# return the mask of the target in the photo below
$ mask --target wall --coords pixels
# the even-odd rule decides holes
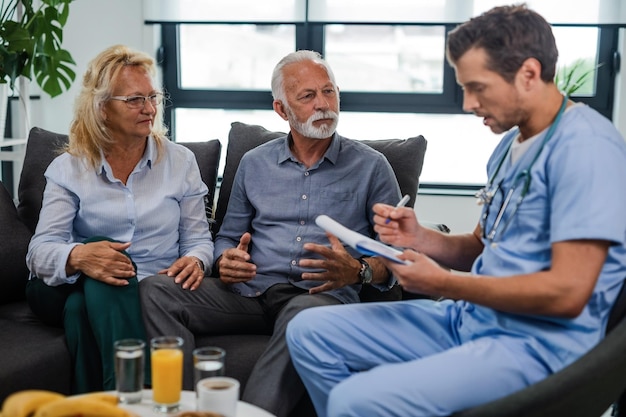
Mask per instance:
[[[64,48],[70,51],[76,63],[76,79],[69,90],[53,99],[46,95],[32,82],[28,88],[29,95],[38,95],[42,98],[27,104],[27,123],[22,123],[18,120],[23,106],[16,102],[12,103],[12,114],[15,115],[12,125],[13,137],[25,137],[30,128],[36,126],[55,132],[67,133],[72,119],[73,103],[82,82],[82,75],[85,71],[88,63],[95,55],[107,47],[116,44],[123,44],[153,54],[160,41],[158,27],[143,25],[143,0],[81,0],[72,2],[70,8],[70,15],[64,31]],[[14,162],[13,167],[14,191],[16,189],[22,167],[22,163]]]
[[[76,68],[77,78],[69,91],[56,98],[52,99],[46,96],[42,96],[41,105],[41,113],[37,115],[38,126],[54,131],[66,133],[71,121],[74,97],[78,94],[82,80],[82,75],[85,71],[88,63],[95,55],[107,47],[116,44],[125,44],[133,48],[154,54],[156,41],[154,33],[155,27],[143,25],[143,1],[131,0],[80,0],[71,3],[70,15],[64,34],[64,47],[71,52],[76,62]]]
[[[77,64],[76,70],[77,79],[69,91],[54,99],[45,96],[38,102],[32,104],[31,117],[31,126],[37,126],[53,131],[66,133],[71,122],[73,101],[79,89],[80,79],[86,68],[87,63],[99,52],[110,45],[121,43],[149,53],[155,53],[159,40],[158,27],[143,25],[143,2],[148,0],[80,0],[72,3],[69,19],[64,36],[66,49],[71,52]],[[416,210],[420,219],[446,224],[454,232],[471,232],[477,224],[480,210],[473,197],[420,195],[416,205]],[[626,71],[620,71],[616,88],[615,123],[626,138]],[[621,30],[621,51],[624,51],[625,31]],[[16,164],[16,173],[22,168]],[[32,93],[38,93],[34,87]],[[626,61],[626,55],[621,58]],[[486,130],[485,134],[491,134]]]

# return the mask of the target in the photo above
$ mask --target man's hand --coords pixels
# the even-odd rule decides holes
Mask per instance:
[[[394,246],[403,247],[415,247],[415,242],[419,240],[420,225],[417,220],[415,212],[412,208],[406,207],[396,207],[380,203],[373,205],[373,210],[375,214],[373,219],[375,224],[374,231],[378,234],[381,241]]]
[[[321,272],[302,273],[302,279],[306,280],[323,281],[323,284],[309,290],[310,294],[331,290],[358,283],[358,275],[361,268],[361,263],[347,252],[338,238],[331,234],[327,233],[331,246],[308,243],[304,244],[304,249],[319,254],[324,259],[301,259],[300,266],[304,268],[312,268],[325,270]]]
[[[437,296],[441,290],[441,283],[444,282],[444,278],[449,272],[440,266],[426,255],[410,250],[406,250],[399,257],[404,260],[411,261],[409,265],[396,263],[383,258],[380,259],[398,280],[398,282],[406,291],[419,294],[425,294],[433,296]]]
[[[178,284],[182,283],[182,289],[189,289],[192,291],[198,288],[204,277],[204,271],[201,267],[201,264],[198,258],[191,256],[183,256],[175,261],[171,266],[158,272],[160,274],[165,274],[170,277],[174,277],[174,281]]]
[[[256,265],[250,262],[250,256],[248,251],[251,240],[251,234],[248,231],[241,236],[240,241],[237,247],[225,250],[217,261],[220,280],[226,284],[231,284],[249,281],[255,277],[256,273]]]
[[[131,244],[131,242],[121,243],[106,241],[98,241],[75,246],[70,253],[66,265],[66,274],[71,275],[81,272],[92,278],[114,286],[123,286],[128,285],[128,279],[136,275],[134,268],[130,259],[121,252],[129,248]]]

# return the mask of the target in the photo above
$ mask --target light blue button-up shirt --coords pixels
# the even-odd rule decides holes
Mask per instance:
[[[55,158],[46,171],[45,176],[47,180],[39,222],[29,246],[26,263],[32,274],[52,286],[75,282],[80,274],[67,276],[65,270],[68,257],[73,247],[91,236],[105,236],[121,242],[133,242],[127,251],[137,266],[137,276],[140,280],[170,266],[180,256],[196,256],[208,267],[213,262],[213,245],[204,208],[203,198],[207,193],[207,187],[202,181],[194,154],[185,147],[166,141],[161,159],[157,161],[157,149],[153,139],[149,138],[144,155],[130,175],[126,185],[114,177],[110,166],[103,156],[97,170],[86,164],[84,160],[65,153]]]
[[[290,151],[288,136],[275,139],[248,152],[242,158],[236,174],[227,212],[215,242],[215,256],[216,260],[226,249],[237,246],[242,233],[249,231],[252,235],[250,250],[251,260],[257,267],[257,275],[250,282],[231,285],[232,290],[242,295],[250,297],[258,296],[271,286],[278,283],[289,283],[305,289],[320,285],[318,281],[302,281],[300,275],[308,270],[299,266],[300,259],[320,257],[303,249],[304,243],[308,242],[330,245],[324,231],[314,223],[317,215],[326,214],[353,230],[374,238],[372,206],[376,203],[396,204],[400,196],[400,190],[394,172],[384,155],[357,141],[347,139],[335,134],[329,148],[320,160],[309,168],[297,161]],[[354,285],[327,292],[343,302],[357,302],[360,286]],[[361,256],[350,248],[346,248],[355,257]]]

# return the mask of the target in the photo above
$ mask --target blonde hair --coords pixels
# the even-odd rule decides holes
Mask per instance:
[[[143,68],[153,78],[153,85],[156,72],[154,60],[148,55],[142,52],[135,51],[123,45],[116,45],[106,49],[96,56],[89,64],[83,78],[82,88],[74,104],[74,118],[71,124],[69,134],[69,141],[66,151],[72,155],[85,158],[88,163],[95,168],[101,163],[101,150],[105,153],[110,149],[114,140],[105,124],[102,108],[112,95],[114,83],[122,69],[128,66],[135,66]],[[167,138],[167,129],[163,122],[163,103],[156,107],[156,113],[151,132],[157,146],[157,161],[164,151],[164,142]]]

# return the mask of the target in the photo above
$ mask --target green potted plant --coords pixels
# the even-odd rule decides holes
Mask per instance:
[[[69,14],[69,6],[72,0],[1,0],[0,7],[0,84],[8,84],[13,88],[16,80],[20,75],[37,82],[43,91],[53,98],[69,88],[76,75],[72,67],[75,63],[70,53],[62,48],[63,34],[63,29]],[[21,7],[21,13],[18,13],[18,7]]]
[[[555,77],[555,83],[560,90],[567,95],[570,96],[577,92],[580,94],[593,94],[593,75],[598,68],[604,64],[601,63],[596,65],[591,59],[578,59],[569,65],[558,68]]]

